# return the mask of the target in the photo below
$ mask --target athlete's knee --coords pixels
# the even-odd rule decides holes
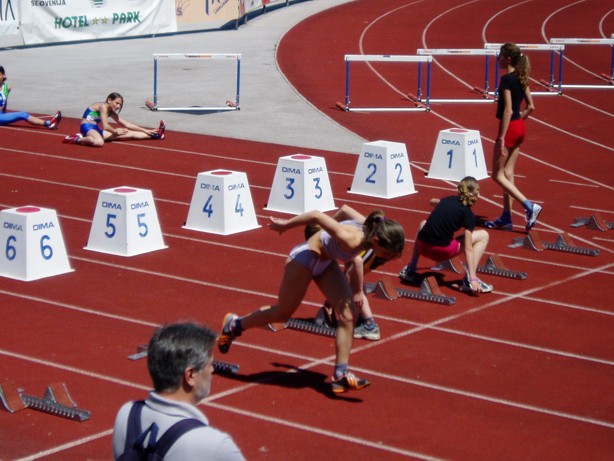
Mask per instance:
[[[515,169],[506,167],[506,168],[503,169],[503,174],[506,179],[511,182],[512,180],[513,182],[514,174],[514,170]]]
[[[353,324],[357,309],[356,308],[351,300],[342,300],[337,307],[336,312],[337,310],[338,321],[343,324]]]
[[[487,231],[482,229],[473,232],[473,237],[474,243],[482,242],[487,244],[489,241],[489,235]]]

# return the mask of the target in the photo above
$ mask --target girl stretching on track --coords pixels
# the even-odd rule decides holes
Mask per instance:
[[[6,83],[7,78],[4,67],[0,65],[0,106],[1,110],[0,115],[0,126],[10,125],[11,124],[20,121],[25,121],[36,126],[43,126],[49,129],[56,129],[61,121],[62,116],[60,111],[57,112],[47,120],[46,120],[33,116],[26,112],[6,112],[7,109],[8,97],[12,87]]]
[[[269,228],[280,233],[295,227],[316,224],[321,228],[306,241],[293,248],[286,262],[276,304],[264,307],[243,317],[230,313],[225,316],[218,342],[220,352],[227,353],[233,340],[245,330],[287,321],[299,306],[312,279],[332,306],[338,317],[336,333],[336,359],[332,387],[334,394],[361,389],[371,384],[368,380],[358,378],[350,372],[348,366],[353,337],[353,330],[357,313],[357,305],[362,305],[364,299],[363,286],[363,269],[361,252],[372,248],[377,257],[388,260],[400,257],[406,239],[402,226],[395,221],[385,217],[382,211],[374,211],[361,223],[354,221],[339,222],[320,211],[312,211],[289,219],[269,218]],[[355,293],[337,261],[351,264],[352,278],[355,282]]]
[[[520,153],[520,147],[525,137],[526,130],[524,121],[534,110],[533,100],[528,86],[530,70],[530,63],[528,57],[524,55],[516,44],[506,43],[500,48],[499,59],[499,67],[508,72],[500,78],[499,95],[496,117],[500,120],[498,134],[494,145],[492,179],[503,188],[503,212],[501,216],[491,221],[486,221],[485,226],[492,229],[513,230],[511,211],[513,198],[524,206],[526,220],[526,231],[530,230],[535,224],[541,211],[542,207],[529,201],[514,184],[514,173],[515,165]],[[525,108],[521,112],[521,104],[525,101]]]
[[[118,93],[112,93],[107,96],[106,102],[98,102],[91,105],[85,110],[81,123],[80,132],[72,136],[66,136],[63,142],[71,144],[78,144],[95,147],[102,147],[105,142],[133,140],[143,140],[148,139],[163,140],[165,137],[165,124],[161,120],[159,127],[155,130],[141,127],[120,118],[119,114],[123,106],[123,97]],[[109,123],[110,118],[122,127],[115,127]]]
[[[467,273],[460,286],[461,291],[484,293],[491,292],[494,288],[480,280],[476,274],[477,267],[487,247],[489,236],[486,230],[474,230],[475,224],[475,216],[470,208],[477,200],[479,193],[479,186],[477,180],[472,177],[465,177],[457,187],[458,194],[447,197],[440,200],[435,199],[431,201],[435,206],[429,217],[420,224],[413,251],[412,257],[406,268],[399,273],[402,283],[414,284],[418,281],[417,266],[420,256],[423,255],[438,262],[450,259],[464,251],[467,265]],[[464,233],[454,238],[454,233],[464,227]]]

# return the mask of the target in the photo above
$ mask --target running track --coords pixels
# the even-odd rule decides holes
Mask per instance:
[[[536,229],[545,241],[553,241],[559,232],[568,231],[579,245],[601,250],[598,258],[509,247],[513,237],[523,237],[520,215],[514,233],[492,232],[489,252],[499,254],[510,269],[528,272],[527,281],[484,277],[495,285],[495,293],[478,297],[462,295],[443,285],[442,290],[458,299],[453,308],[407,300],[372,300],[384,336],[380,342],[355,342],[352,369],[374,381],[370,389],[336,398],[329,394],[327,381],[334,354],[331,340],[295,332],[250,331],[221,359],[240,364],[242,373],[234,378],[216,377],[212,395],[202,407],[214,425],[231,433],[249,460],[304,459],[342,457],[358,459],[610,460],[614,449],[614,311],[612,297],[614,239],[606,232],[569,227],[575,218],[597,212],[614,221],[611,134],[614,94],[611,90],[569,90],[562,96],[536,97],[537,111],[529,123],[524,155],[520,160],[518,183],[527,196],[544,205],[545,211]],[[244,313],[273,301],[286,252],[299,238],[299,230],[280,237],[263,228],[225,237],[183,229],[197,172],[220,168],[247,172],[260,224],[265,224],[265,205],[278,157],[298,152],[294,147],[174,133],[165,142],[111,144],[98,151],[61,144],[61,137],[77,129],[77,120],[66,120],[60,133],[19,127],[1,129],[0,208],[30,204],[57,209],[73,272],[28,283],[0,278],[3,330],[0,342],[0,375],[3,382],[14,380],[30,394],[41,394],[49,382],[65,381],[78,405],[93,412],[90,421],[78,423],[30,411],[0,414],[0,459],[109,460],[114,413],[125,400],[143,397],[150,385],[144,361],[126,360],[160,323],[193,318],[217,328],[226,310]],[[551,37],[609,37],[614,30],[614,3],[598,1],[371,1],[359,0],[305,20],[286,35],[278,48],[279,65],[293,85],[317,108],[365,138],[407,143],[418,194],[388,201],[348,193],[356,158],[341,153],[299,150],[303,153],[325,156],[336,202],[346,202],[366,212],[378,206],[404,223],[410,239],[419,221],[427,215],[429,198],[449,193],[454,185],[424,178],[439,129],[462,127],[480,130],[488,162],[495,122],[493,104],[435,104],[430,113],[346,113],[334,105],[344,97],[344,54],[414,54],[417,48],[481,48],[484,42],[546,43]],[[167,249],[128,259],[84,250],[99,190],[122,185],[152,189]],[[404,105],[408,73],[389,66],[356,76],[359,96]],[[433,78],[433,91],[466,96],[483,73],[452,59],[440,59]],[[609,52],[598,46],[567,52],[566,81],[596,81],[595,75],[609,68]],[[501,192],[485,179],[476,215],[495,216]],[[310,317],[323,299],[312,289],[297,316]],[[548,62],[536,54],[531,56],[536,80]],[[394,276],[403,264],[397,261],[378,275]],[[459,278],[443,273],[444,284]]]

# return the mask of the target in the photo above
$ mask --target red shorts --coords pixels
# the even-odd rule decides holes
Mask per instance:
[[[510,148],[520,145],[524,140],[526,133],[526,128],[525,124],[524,119],[520,118],[515,120],[510,121],[505,137],[504,143],[505,147]]]
[[[417,242],[418,248],[420,255],[427,257],[437,262],[446,260],[451,259],[456,256],[459,252],[461,246],[459,240],[453,239],[449,245],[444,247],[442,246],[436,246],[425,243],[419,240]]]

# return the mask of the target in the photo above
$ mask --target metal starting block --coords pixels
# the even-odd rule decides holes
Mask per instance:
[[[390,278],[380,279],[377,284],[369,283],[365,283],[366,293],[374,292],[376,296],[390,300],[394,300],[398,298],[403,298],[412,299],[446,305],[454,305],[456,300],[455,297],[445,296],[441,291],[434,277],[428,276],[422,282],[419,290],[413,290],[395,287]]]
[[[214,373],[219,374],[234,374],[238,373],[240,368],[239,365],[214,360],[213,363]],[[141,345],[137,347],[137,353],[128,356],[127,359],[135,361],[147,357],[148,345]]]
[[[550,250],[588,256],[598,256],[600,252],[598,249],[590,249],[576,246],[573,242],[570,236],[566,233],[559,234],[556,239],[555,243],[542,242],[540,235],[535,231],[533,231],[524,237],[513,239],[512,244],[508,247],[513,248],[521,247],[537,251]]]
[[[314,334],[330,337],[336,337],[336,329],[332,328],[325,324],[318,324],[312,319],[308,319],[290,318],[284,323],[269,324],[269,329],[276,332],[285,329],[289,329]]]
[[[586,226],[590,229],[601,231],[603,232],[614,229],[614,222],[609,222],[605,220],[601,214],[595,212],[590,218],[582,217],[576,218],[571,226],[576,228]]]
[[[48,385],[43,398],[34,397],[26,394],[13,383],[11,382],[0,385],[0,399],[7,410],[12,413],[28,408],[69,419],[81,422],[90,419],[90,411],[79,409],[71,397],[65,384],[63,383],[55,383]]]
[[[526,272],[514,271],[508,269],[501,259],[499,255],[495,254],[488,257],[485,265],[478,266],[476,272],[484,274],[519,280],[524,280],[528,277]],[[457,257],[448,260],[440,262],[435,266],[431,270],[446,270],[451,271],[457,274],[464,274],[466,271],[466,265]]]

